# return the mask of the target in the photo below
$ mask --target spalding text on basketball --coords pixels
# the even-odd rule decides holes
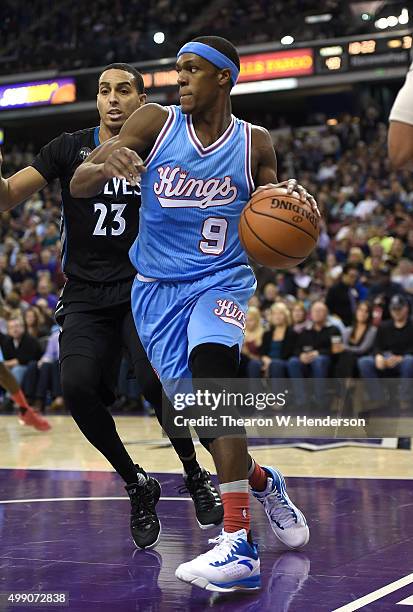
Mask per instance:
[[[311,211],[296,204],[295,203],[278,198],[273,198],[271,204],[271,208],[287,210],[294,212],[303,217],[307,219],[313,227],[317,230],[318,228],[318,222],[317,218]]]
[[[204,179],[192,177],[188,177],[188,172],[180,167],[161,166],[157,168],[159,175],[160,181],[154,183],[154,191],[162,207],[167,208],[196,207],[201,208],[205,208],[213,206],[221,206],[232,203],[237,197],[238,193],[237,187],[231,184],[231,177],[215,178]]]

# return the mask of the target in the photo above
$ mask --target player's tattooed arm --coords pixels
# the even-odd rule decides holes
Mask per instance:
[[[256,191],[275,187],[283,187],[287,189],[287,193],[297,192],[303,202],[308,202],[314,212],[320,217],[320,214],[317,203],[313,196],[304,187],[298,183],[296,179],[289,179],[279,183],[277,177],[277,162],[272,139],[268,131],[264,128],[257,126],[252,126],[252,155],[251,162]]]
[[[9,210],[21,203],[47,185],[46,179],[34,168],[29,166],[16,173],[7,179],[2,176],[1,168],[3,159],[0,151],[0,212],[4,212]]]
[[[119,134],[97,147],[84,163],[78,167],[74,174],[70,184],[71,196],[79,198],[85,198],[94,196],[101,192],[106,182],[113,177],[127,180],[130,184],[135,185],[139,180],[140,174],[146,170],[139,154],[152,148],[168,117],[168,109],[156,104],[146,104],[134,112],[124,124]]]

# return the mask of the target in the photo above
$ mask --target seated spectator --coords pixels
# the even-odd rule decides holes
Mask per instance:
[[[49,248],[43,248],[40,254],[40,261],[33,266],[34,272],[40,277],[46,271],[51,279],[55,279],[57,268],[57,264],[56,260],[52,258],[52,254]]]
[[[42,338],[48,335],[49,329],[45,324],[44,317],[39,308],[31,306],[25,311],[24,316],[24,321],[26,330],[28,334],[35,338]]]
[[[388,257],[389,264],[392,266],[396,266],[399,262],[403,255],[404,249],[404,245],[403,241],[399,238],[394,238],[391,247]]]
[[[337,166],[334,162],[333,157],[327,157],[324,162],[320,164],[317,176],[318,181],[322,182],[333,179],[335,178],[337,171]]]
[[[307,394],[303,378],[307,376],[314,378],[313,385],[315,398],[319,407],[324,408],[326,404],[326,387],[325,380],[329,374],[332,352],[332,336],[341,336],[338,327],[327,325],[328,311],[326,304],[320,301],[315,301],[310,310],[311,326],[297,335],[294,350],[294,356],[289,359],[287,369],[292,382],[296,404],[299,409],[308,408],[310,403],[310,399]]]
[[[292,306],[291,311],[292,321],[292,325],[293,329],[296,333],[300,333],[306,327],[307,323],[307,312],[304,303],[301,301],[296,301]]]
[[[261,306],[264,311],[271,307],[275,302],[279,294],[278,288],[276,284],[271,281],[264,286],[263,290],[263,294],[261,302]]]
[[[343,323],[347,326],[351,324],[356,308],[358,297],[358,293],[355,287],[359,277],[358,265],[354,264],[346,264],[343,269],[343,273],[340,280],[336,283],[328,290],[326,298],[326,304],[331,314],[339,316]]]
[[[42,247],[54,246],[60,239],[59,230],[55,223],[49,223],[46,228],[42,241]],[[53,272],[52,275],[53,277]]]
[[[382,268],[379,282],[372,284],[369,288],[368,300],[376,303],[380,303],[382,307],[382,320],[390,319],[389,304],[392,297],[397,294],[403,294],[405,293],[402,285],[391,280],[391,268],[387,266]]]
[[[14,284],[21,284],[28,279],[31,279],[34,287],[35,278],[35,274],[30,263],[29,259],[25,253],[19,253],[16,258],[16,262],[11,273],[11,278]]]
[[[364,219],[372,214],[374,210],[379,204],[373,193],[366,192],[365,199],[360,201],[356,206],[353,212],[354,216]]]
[[[286,366],[287,360],[293,353],[295,342],[295,333],[291,327],[291,314],[286,304],[279,302],[270,307],[270,329],[264,333],[261,346],[259,350],[260,354],[260,360],[254,360],[250,362],[248,370],[250,378],[259,378],[262,373],[272,379],[285,378],[287,373]]]
[[[244,342],[241,353],[240,374],[241,377],[250,376],[249,371],[249,366],[254,360],[259,362],[261,368],[260,355],[260,349],[262,342],[264,331],[260,310],[254,306],[250,306],[246,316],[246,325]]]
[[[332,352],[337,355],[337,360],[335,366],[335,376],[338,378],[349,378],[358,376],[357,360],[359,356],[367,355],[372,349],[376,335],[377,329],[372,323],[372,305],[367,302],[360,302],[357,307],[353,324],[344,330],[342,340],[338,343],[333,341]]]
[[[5,366],[9,369],[25,392],[24,378],[27,370],[30,363],[37,362],[40,358],[42,354],[41,346],[37,340],[29,335],[24,329],[23,321],[19,318],[13,318],[8,321],[8,336],[3,340],[2,348]]]
[[[264,374],[273,379],[285,377],[287,373],[286,366],[286,362],[292,355],[294,350],[296,334],[291,326],[292,322],[291,314],[287,305],[279,301],[271,307],[270,328],[264,335],[262,345],[260,350]]]
[[[57,294],[53,293],[51,283],[49,279],[48,275],[42,275],[39,279],[37,285],[37,291],[35,296],[30,303],[37,304],[40,299],[47,301],[47,306],[50,312],[53,313],[56,307],[58,300]]]
[[[401,259],[397,267],[393,270],[391,278],[392,281],[400,284],[406,292],[413,294],[413,262],[407,259]]]
[[[413,376],[413,324],[409,318],[409,305],[405,295],[397,294],[390,299],[390,310],[391,320],[382,322],[378,329],[374,347],[374,355],[359,357],[358,365],[361,376],[366,379],[366,388],[370,399],[374,405],[381,405],[383,401],[383,391],[376,381],[381,376],[401,377],[399,391],[401,408],[406,409],[412,406],[411,380]]]
[[[47,301],[43,298],[37,299],[36,308],[38,309],[41,321],[41,326],[43,335],[49,335],[51,330],[55,324],[54,313],[48,306]]]
[[[260,349],[262,342],[264,331],[261,318],[261,313],[257,307],[252,306],[248,310],[246,317],[246,325],[244,343],[242,353],[252,360],[260,357]]]
[[[21,298],[27,305],[32,303],[36,296],[36,284],[34,279],[30,278],[27,278],[21,282],[20,291]]]
[[[37,363],[37,367],[30,368],[26,374],[25,384],[26,392],[30,402],[40,411],[44,412],[47,400],[51,399],[51,409],[61,409],[64,405],[60,379],[59,356],[59,336],[60,332],[57,327],[49,337],[46,349],[43,355]]]
[[[385,255],[383,246],[378,242],[369,245],[369,254],[366,258],[364,262],[364,271],[369,272],[372,268],[373,262],[373,258],[380,261],[380,268],[385,265]]]
[[[357,266],[358,270],[361,274],[364,268],[364,254],[362,250],[359,246],[354,246],[350,248],[350,249],[347,262],[349,264],[353,264]]]
[[[335,204],[332,208],[330,213],[333,218],[342,221],[349,217],[353,216],[355,205],[348,197],[347,193],[344,191],[340,191],[337,196],[337,200]]]

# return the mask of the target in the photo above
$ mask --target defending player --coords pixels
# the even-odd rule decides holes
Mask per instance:
[[[136,183],[142,171],[142,199],[140,234],[129,254],[138,272],[132,291],[133,314],[148,356],[163,382],[180,378],[211,379],[236,378],[243,335],[239,325],[232,324],[229,316],[218,316],[224,299],[244,312],[255,289],[255,280],[238,238],[238,223],[241,212],[255,187],[277,182],[275,154],[270,136],[266,130],[237,119],[231,115],[230,91],[237,79],[240,66],[238,53],[231,43],[219,37],[201,37],[184,46],[178,54],[177,67],[181,107],[162,107],[152,103],[136,111],[125,124],[118,136],[101,147],[76,172],[70,185],[74,197],[90,197],[100,192],[109,177],[127,178]],[[248,477],[255,496],[263,503],[273,530],[283,542],[293,547],[303,546],[308,540],[309,532],[303,515],[289,500],[282,475],[276,470],[252,464],[248,475],[246,435],[239,437],[217,437],[210,446],[219,477],[224,509],[224,528],[212,550],[179,567],[175,573],[178,578],[209,590],[224,591],[260,588],[260,572],[258,552],[250,533]],[[293,180],[288,183],[290,192],[294,188],[317,210],[315,200]],[[145,162],[136,153],[148,152]]]
[[[108,180],[98,196],[86,201],[70,197],[69,184],[76,167],[101,143],[118,133],[128,117],[146,101],[142,77],[131,65],[111,64],[100,75],[97,102],[100,119],[99,127],[81,130],[72,134],[64,133],[43,148],[29,167],[0,182],[0,210],[5,211],[25,200],[55,178],[59,178],[62,190],[62,266],[68,279],[56,310],[56,318],[62,329],[60,340],[60,361],[64,401],[83,434],[107,459],[125,482],[131,502],[131,531],[135,544],[143,549],[154,546],[159,539],[160,525],[155,508],[160,495],[160,486],[157,480],[148,476],[142,468],[134,464],[118,435],[114,420],[106,407],[114,401],[113,390],[119,369],[122,345],[126,346],[143,393],[155,408],[160,420],[162,405],[162,387],[150,365],[136,332],[130,305],[130,293],[135,271],[128,258],[128,251],[137,234],[140,199],[140,188],[125,180]],[[188,437],[171,441],[185,468],[185,483],[194,501],[198,523],[204,528],[222,522],[222,504],[207,472],[198,465],[188,429]]]

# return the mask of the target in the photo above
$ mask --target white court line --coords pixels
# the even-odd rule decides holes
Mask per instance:
[[[112,501],[114,500],[129,501],[127,497],[68,497],[64,498],[48,498],[28,499],[0,500],[0,504],[28,503],[49,502],[72,501],[104,501],[108,500]],[[182,497],[160,497],[160,501],[192,501],[192,498]]]
[[[402,588],[413,582],[413,573],[408,575],[377,590],[332,611],[333,612],[353,612],[375,601],[384,597],[389,594]]]
[[[287,474],[283,473],[286,478],[330,479],[343,479],[366,480],[413,480],[413,476],[398,475],[368,476],[361,476],[357,474],[334,475],[318,474],[303,474],[299,473]],[[109,473],[116,474],[111,470],[77,467],[61,467],[27,466],[21,465],[19,466],[0,466],[0,470],[7,470],[14,471],[19,470],[34,471],[81,472],[94,472]],[[172,469],[168,470],[152,470],[151,473],[171,475],[174,474],[182,475],[182,470],[178,469]],[[211,475],[216,475],[215,471],[210,471]]]

